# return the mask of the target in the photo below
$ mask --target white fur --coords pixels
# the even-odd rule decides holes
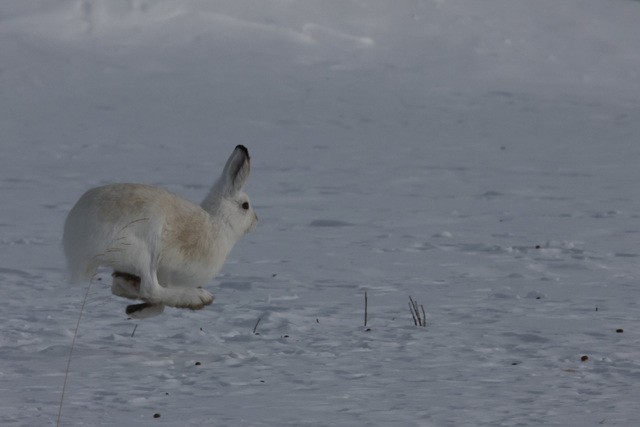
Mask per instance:
[[[217,274],[236,241],[256,228],[258,220],[251,207],[244,209],[242,204],[249,203],[249,198],[242,190],[249,176],[250,158],[245,147],[238,145],[229,158],[220,177],[202,203],[198,205],[160,188],[141,184],[113,184],[91,189],[84,194],[70,212],[65,223],[63,243],[72,282],[92,279],[98,266],[111,267],[116,272],[139,276],[140,282],[114,273],[112,291],[113,295],[145,301],[144,306],[129,306],[131,317],[142,318],[161,314],[165,306],[196,310],[213,303],[213,296],[201,288]]]

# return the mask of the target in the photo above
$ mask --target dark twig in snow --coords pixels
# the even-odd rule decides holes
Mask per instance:
[[[409,295],[410,302],[412,306],[413,311],[412,314],[414,314],[417,319],[418,325],[422,326],[421,318],[420,318],[418,310],[417,304]]]
[[[408,303],[410,308],[411,313],[414,321],[415,326],[425,326],[426,324],[426,315],[424,311],[424,309],[422,305],[419,306],[422,307],[423,317],[421,318],[419,314],[418,306],[417,302],[415,302],[409,295],[410,302]]]
[[[365,306],[364,321],[364,325],[366,328],[367,324],[367,292],[365,292]]]
[[[411,314],[413,318],[414,322],[414,323],[417,327],[417,321],[413,311],[413,308],[411,303],[408,303],[408,304],[410,308]]]
[[[254,325],[253,333],[255,334],[257,327],[261,319],[259,317],[258,319],[255,326]]]
[[[133,337],[137,328],[138,325],[136,324],[132,333],[131,337]]]

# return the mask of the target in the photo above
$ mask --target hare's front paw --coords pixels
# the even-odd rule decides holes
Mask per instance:
[[[206,306],[211,305],[214,300],[214,296],[205,290],[200,287],[195,289],[195,292],[199,301],[198,300],[195,304],[191,304],[188,308],[192,310],[199,310]]]
[[[176,308],[186,308],[192,310],[199,310],[213,303],[214,297],[210,293],[199,287],[200,288],[181,289],[180,294],[172,304],[170,303],[166,305],[171,305]]]

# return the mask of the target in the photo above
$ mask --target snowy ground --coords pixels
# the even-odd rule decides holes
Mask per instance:
[[[81,324],[69,373],[61,425],[368,426],[640,426],[640,333],[639,329],[640,203],[638,160],[640,156],[640,2],[627,0],[470,1],[144,1],[0,0],[0,426],[55,425],[70,346],[86,286],[68,286],[60,242],[63,220],[76,199],[89,187],[112,182],[138,182],[157,185],[197,202],[204,197],[236,143],[249,147],[253,173],[246,188],[261,224],[238,244],[209,290],[217,297],[213,305],[198,312],[169,309],[162,316],[144,321],[126,320],[126,301],[110,295],[107,270],[94,282]],[[408,308],[409,295],[425,307],[427,327],[415,326]],[[365,291],[368,296],[368,330],[363,325]]]

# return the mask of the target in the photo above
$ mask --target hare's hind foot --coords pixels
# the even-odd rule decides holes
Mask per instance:
[[[161,304],[142,303],[140,304],[130,305],[126,307],[125,313],[133,318],[138,319],[144,319],[157,316],[163,313],[165,305]]]

